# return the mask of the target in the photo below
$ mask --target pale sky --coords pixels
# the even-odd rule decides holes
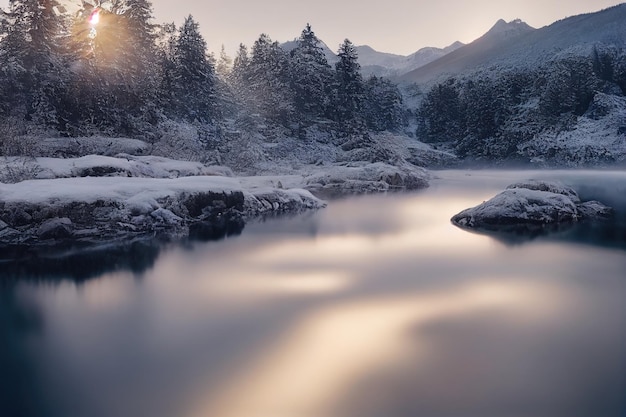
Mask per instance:
[[[240,42],[250,46],[261,33],[266,33],[274,40],[284,42],[298,37],[306,23],[310,23],[319,38],[326,42],[332,50],[336,50],[345,37],[357,45],[368,45],[380,51],[407,55],[425,46],[444,47],[458,40],[467,43],[479,37],[501,18],[507,21],[520,18],[532,26],[538,28],[569,16],[596,11],[624,2],[613,0],[383,0],[315,0],[311,1],[293,0],[173,0],[153,0],[156,22],[174,22],[179,25],[187,15],[192,14],[199,23],[210,50],[216,52],[224,44],[228,53],[232,56]],[[6,7],[8,0],[0,0],[0,7]]]

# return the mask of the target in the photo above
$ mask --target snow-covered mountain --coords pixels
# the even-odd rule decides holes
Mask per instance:
[[[396,76],[421,67],[442,57],[465,45],[458,41],[444,48],[428,47],[422,48],[414,53],[407,56],[391,54],[377,51],[369,46],[358,46],[357,50],[364,75],[392,76]]]
[[[564,19],[539,29],[534,29],[520,20],[515,20],[508,23],[500,20],[484,35],[475,41],[452,52],[420,68],[410,71],[401,77],[402,81],[426,84],[446,77],[496,66],[501,69],[506,68],[534,66],[559,54],[590,55],[594,45],[601,44],[622,46],[626,45],[626,3],[599,12],[580,15]]]
[[[364,45],[356,47],[359,62],[362,68],[362,73],[367,76],[369,75],[386,76],[390,77],[400,75],[423,66],[444,56],[464,46],[462,42],[456,42],[444,48],[426,47],[420,49],[414,53],[406,56],[377,51],[370,46]],[[332,65],[339,60],[337,55],[322,41],[320,45],[328,61]],[[298,41],[292,40],[281,44],[281,47],[288,52],[296,47]]]

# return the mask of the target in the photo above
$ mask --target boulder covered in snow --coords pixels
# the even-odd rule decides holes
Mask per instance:
[[[379,162],[377,163],[353,163],[345,165],[336,165],[326,166],[316,172],[305,177],[305,188],[315,193],[329,194],[358,194],[399,190],[414,190],[427,188],[429,176],[426,170],[409,165],[394,166]]]
[[[557,226],[571,224],[586,219],[608,218],[612,213],[612,209],[596,201],[582,203],[576,191],[560,183],[541,181],[528,181],[522,183],[512,184],[504,191],[487,201],[475,207],[464,210],[453,217],[452,222],[459,227],[482,230],[501,231],[539,230],[551,226]]]

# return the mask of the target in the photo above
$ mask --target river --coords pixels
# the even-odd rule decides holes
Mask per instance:
[[[242,234],[219,241],[158,244],[137,243],[120,248],[95,249],[41,259],[0,262],[0,415],[62,417],[473,417],[624,417],[626,406],[626,173],[612,171],[440,171],[429,189],[414,193],[352,197],[331,201],[326,209],[296,216],[268,219],[247,225]],[[617,208],[616,220],[608,224],[578,226],[552,235],[508,238],[469,233],[450,225],[450,217],[493,196],[511,182],[531,178],[559,179],[575,187],[583,198],[595,198]]]

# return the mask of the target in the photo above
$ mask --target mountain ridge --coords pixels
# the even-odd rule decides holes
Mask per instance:
[[[540,62],[551,59],[555,54],[568,52],[576,54],[589,54],[595,44],[611,44],[626,47],[626,3],[596,12],[569,17],[535,30],[523,22],[515,20],[506,24],[518,27],[505,32],[508,36],[502,36],[502,24],[500,20],[487,33],[469,44],[426,65],[401,75],[398,80],[403,82],[423,84],[431,83],[446,77],[496,66],[501,68],[509,67],[535,65]]]

